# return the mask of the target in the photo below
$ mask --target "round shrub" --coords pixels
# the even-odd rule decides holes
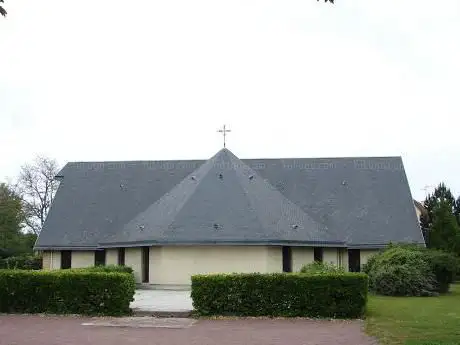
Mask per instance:
[[[391,246],[387,249],[371,257],[364,268],[364,272],[369,275],[369,288],[378,294],[396,296],[425,296],[432,295],[436,288],[436,282],[430,266],[427,260],[424,251],[408,247]]]
[[[310,263],[305,265],[301,267],[300,273],[308,273],[312,274],[323,273],[343,273],[344,269],[328,263],[318,262],[314,261],[316,262]]]
[[[380,252],[378,253],[373,255],[369,257],[366,263],[362,265],[362,272],[363,272],[369,275],[371,271],[373,271],[377,265],[378,263],[378,258],[381,253],[383,253],[384,252]]]
[[[389,265],[425,265],[426,267],[426,262],[422,251],[414,250],[409,248],[399,247],[391,247],[380,254],[376,256],[376,260],[375,264],[378,266]]]
[[[445,293],[449,291],[450,285],[455,279],[457,267],[456,258],[453,254],[439,250],[433,249],[428,249],[424,247],[412,245],[392,245],[386,251],[395,250],[407,250],[418,253],[417,255],[422,257],[424,261],[428,264],[429,268],[436,279],[435,290],[440,293]]]
[[[426,267],[419,267],[406,264],[400,265],[401,264],[391,265],[387,264],[376,268],[370,276],[371,285],[373,286],[373,290],[378,294],[392,296],[431,296],[435,295],[434,291],[435,287],[435,281],[433,276]]]

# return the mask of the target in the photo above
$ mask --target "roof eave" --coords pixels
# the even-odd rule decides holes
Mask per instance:
[[[370,244],[351,244],[347,245],[347,248],[350,249],[382,249],[386,247],[392,243],[372,243]],[[425,243],[417,242],[408,242],[403,244],[408,244],[419,245],[424,247],[426,246]]]
[[[135,247],[144,246],[160,246],[164,245],[173,246],[182,246],[201,245],[205,246],[214,245],[221,246],[226,245],[245,246],[309,246],[332,247],[346,247],[346,243],[339,241],[303,241],[281,240],[256,240],[252,241],[244,240],[225,240],[227,241],[220,240],[214,241],[210,240],[204,241],[169,241],[165,240],[157,241],[152,241],[148,240],[148,241],[121,242],[109,243],[100,243],[99,248]]]
[[[67,250],[78,251],[88,251],[100,249],[99,248],[98,246],[78,246],[80,245],[72,246],[52,245],[39,245],[41,246],[36,246],[32,249],[35,251],[63,251]]]

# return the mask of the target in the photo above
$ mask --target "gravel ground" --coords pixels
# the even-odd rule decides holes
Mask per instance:
[[[338,321],[295,319],[211,319],[205,320],[179,319],[131,318],[92,318],[71,316],[9,315],[0,315],[0,345],[118,345],[137,344],[174,345],[188,344],[205,345],[263,345],[312,345],[333,344],[374,345],[376,341],[362,333],[362,321]]]

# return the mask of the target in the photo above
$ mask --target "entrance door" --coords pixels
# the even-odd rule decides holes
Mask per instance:
[[[142,282],[144,283],[148,283],[149,281],[149,247],[142,247]]]
[[[349,249],[348,252],[349,272],[360,272],[361,267],[360,262],[360,250],[358,249]]]
[[[283,268],[283,272],[292,272],[292,252],[291,247],[282,247],[282,254]]]

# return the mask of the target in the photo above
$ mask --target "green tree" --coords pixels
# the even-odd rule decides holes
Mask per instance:
[[[22,207],[22,199],[9,187],[3,183],[0,186],[0,246],[3,252],[16,252],[20,243],[21,231],[22,226],[24,219],[24,215]]]
[[[456,202],[454,197],[452,193],[449,188],[447,188],[443,181],[436,188],[433,193],[427,196],[424,202],[424,206],[427,211],[427,215],[420,217],[421,224],[422,230],[424,233],[428,232],[432,225],[433,221],[433,214],[435,209],[442,201],[446,201],[450,205],[451,213],[454,213],[454,210]]]
[[[438,205],[436,205],[433,211],[433,215],[432,222],[428,237],[427,245],[429,248],[440,249],[458,254],[460,256],[460,229],[456,219],[452,211],[452,205],[450,201],[446,200],[441,200]]]
[[[460,227],[460,196],[459,196],[456,201],[454,207],[454,215],[456,216],[457,222],[459,225]]]
[[[0,5],[0,15],[4,16],[5,18],[7,14],[7,12],[4,8],[4,7]],[[4,0],[0,0],[0,3],[4,3]]]

